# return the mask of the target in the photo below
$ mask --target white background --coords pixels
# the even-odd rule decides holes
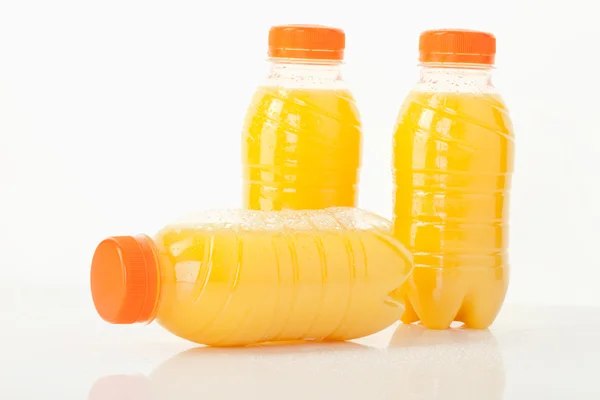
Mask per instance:
[[[240,131],[245,110],[253,90],[266,74],[267,33],[271,24],[316,23],[341,27],[347,32],[346,77],[358,101],[364,124],[363,170],[359,206],[391,217],[392,187],[390,167],[392,130],[400,104],[417,77],[417,40],[422,29],[449,27],[479,29],[493,32],[498,40],[496,83],[512,111],[517,138],[517,158],[511,210],[511,282],[508,303],[600,304],[600,263],[597,258],[600,217],[600,86],[597,72],[600,29],[592,0],[549,1],[545,0],[492,1],[438,0],[404,2],[392,1],[210,1],[57,0],[53,1],[1,0],[0,13],[0,280],[18,288],[47,285],[61,291],[64,286],[76,287],[82,298],[72,300],[91,307],[87,290],[90,258],[98,241],[110,234],[152,233],[176,217],[198,209],[240,206]]]

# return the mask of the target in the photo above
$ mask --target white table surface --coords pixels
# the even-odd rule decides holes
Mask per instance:
[[[487,331],[450,330],[446,331],[429,331],[414,325],[395,325],[375,335],[352,342],[329,344],[278,345],[228,349],[199,347],[170,334],[157,325],[115,326],[104,323],[95,314],[86,288],[43,287],[9,288],[0,291],[0,399],[84,399],[95,400],[148,399],[173,400],[198,399],[424,399],[600,399],[600,308],[567,306],[530,306],[506,305],[496,323]]]

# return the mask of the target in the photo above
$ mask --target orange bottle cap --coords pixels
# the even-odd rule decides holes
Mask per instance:
[[[278,58],[310,59],[317,60],[343,60],[345,44],[345,34],[343,30],[330,27],[315,25],[283,25],[272,27],[269,32],[269,57]]]
[[[97,247],[94,254],[91,267],[91,289],[93,301],[98,314],[106,321],[115,324],[129,324],[139,322],[147,322],[152,319],[158,299],[159,289],[159,267],[154,243],[148,236],[115,236],[104,240]]]
[[[420,36],[419,48],[420,52],[420,61],[426,63],[457,63],[480,64],[494,64],[496,49],[496,39],[492,34],[483,32],[466,30],[441,29],[443,30],[432,30],[423,32]]]

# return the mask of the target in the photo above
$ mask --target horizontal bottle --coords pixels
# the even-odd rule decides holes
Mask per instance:
[[[94,255],[91,273],[92,294],[96,308],[101,317],[111,323],[145,323],[155,320],[175,335],[198,343],[219,346],[245,345],[262,342],[301,340],[347,340],[375,333],[398,320],[404,311],[400,293],[404,282],[412,270],[412,257],[398,240],[393,237],[391,223],[373,214],[353,208],[331,208],[322,210],[269,212],[248,210],[214,211],[199,214],[166,226],[152,239],[147,236],[111,237],[100,243]]]

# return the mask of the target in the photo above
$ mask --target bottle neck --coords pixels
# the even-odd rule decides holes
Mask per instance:
[[[421,64],[420,78],[415,90],[430,92],[447,92],[470,93],[495,93],[496,90],[492,83],[492,73],[493,67],[488,65],[449,64],[429,63]]]
[[[266,80],[263,86],[277,86],[318,89],[338,89],[345,88],[345,83],[342,77],[341,65],[341,61],[321,61],[297,59],[289,59],[273,58],[269,60],[270,64],[270,69]]]

